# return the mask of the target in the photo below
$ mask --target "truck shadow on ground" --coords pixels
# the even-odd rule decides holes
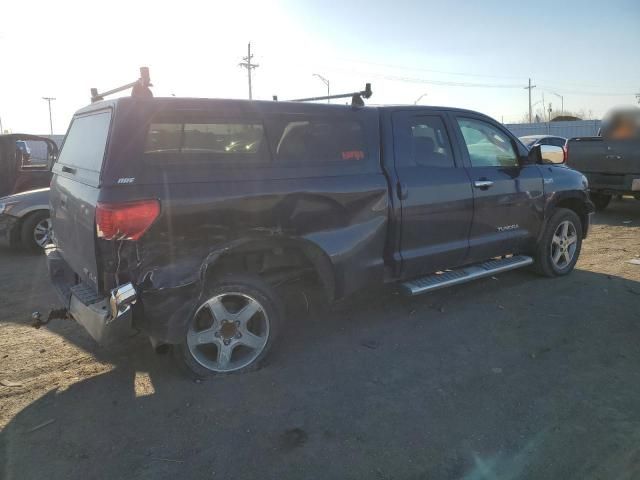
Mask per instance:
[[[613,200],[604,211],[598,212],[593,216],[593,225],[623,226],[632,227],[636,227],[640,225],[640,200],[625,197],[621,200]]]
[[[51,329],[86,348],[102,361],[114,363],[112,371],[79,382],[64,391],[52,390],[17,414],[0,436],[1,465],[4,478],[222,478],[635,478],[640,474],[640,376],[638,368],[640,282],[578,270],[567,278],[546,280],[525,272],[515,272],[415,298],[404,298],[389,290],[364,293],[331,311],[289,321],[280,346],[264,369],[246,375],[219,377],[198,384],[180,375],[167,356],[156,356],[143,338],[132,339],[111,352],[94,346],[78,326],[52,325]],[[137,386],[141,372],[148,378],[149,385],[140,392]],[[29,430],[52,419],[56,421],[35,431]]]

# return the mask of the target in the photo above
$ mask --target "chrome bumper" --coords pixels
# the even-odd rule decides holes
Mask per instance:
[[[107,345],[132,335],[135,331],[132,326],[133,315],[131,306],[137,301],[137,294],[134,286],[130,283],[122,285],[112,290],[109,296],[100,297],[89,287],[85,285],[72,283],[75,276],[55,246],[48,246],[45,251],[50,278],[58,296],[71,316],[101,345]]]

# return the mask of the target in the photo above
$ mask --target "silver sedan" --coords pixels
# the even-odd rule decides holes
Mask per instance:
[[[37,251],[50,243],[51,235],[51,224],[49,210],[49,188],[32,190],[0,198],[0,242],[12,246],[20,246]]]

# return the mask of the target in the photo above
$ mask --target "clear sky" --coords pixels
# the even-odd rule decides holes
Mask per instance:
[[[167,2],[126,1],[8,0],[3,4],[0,40],[3,67],[0,76],[0,116],[4,128],[16,132],[47,133],[49,129],[47,105],[40,97],[53,96],[54,133],[64,133],[74,111],[89,103],[89,88],[109,89],[137,78],[139,65],[149,66],[156,96],[168,95],[237,98],[247,98],[246,70],[237,67],[250,40],[255,54],[254,99],[269,99],[276,93],[282,99],[324,94],[325,86],[311,74],[318,73],[330,79],[332,92],[354,91],[371,81],[375,93],[369,103],[412,103],[422,95],[421,104],[465,107],[480,111],[506,122],[520,120],[528,110],[526,86],[529,76],[537,86],[533,91],[534,110],[541,110],[543,98],[559,111],[561,99],[552,93],[563,95],[565,110],[591,112],[597,119],[613,105],[636,103],[634,93],[640,92],[640,0],[577,1],[451,1],[405,0],[383,1],[328,0],[204,1],[186,0]]]

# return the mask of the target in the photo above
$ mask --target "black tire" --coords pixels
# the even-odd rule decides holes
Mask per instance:
[[[20,244],[25,248],[32,251],[42,251],[43,247],[36,242],[36,235],[35,228],[45,220],[49,219],[50,215],[49,211],[37,211],[32,213],[31,213],[23,220],[20,231]]]
[[[198,307],[189,322],[185,331],[183,342],[173,347],[174,357],[180,366],[192,376],[201,379],[212,376],[246,373],[260,368],[278,339],[283,320],[283,314],[284,310],[278,297],[272,287],[265,282],[257,275],[240,273],[242,274],[226,274],[216,279],[207,287]],[[238,294],[245,295],[258,303],[264,312],[260,311],[256,314],[260,317],[260,322],[268,322],[268,332],[266,336],[266,342],[257,356],[250,363],[228,371],[222,371],[208,368],[193,354],[188,341],[188,337],[195,323],[199,321],[198,313],[206,301],[228,293],[230,298]],[[196,352],[201,359],[210,353]],[[211,346],[217,350],[217,346],[212,343],[205,346]],[[236,336],[229,339],[234,344]],[[232,352],[236,351],[237,347],[232,346]],[[222,332],[224,328],[220,328],[217,332]],[[219,340],[226,338],[219,335]],[[207,327],[213,329],[213,324]],[[233,352],[229,358],[233,357]]]
[[[609,204],[613,196],[607,194],[595,193],[591,193],[590,196],[591,201],[593,202],[597,211],[601,211],[605,209]]]
[[[545,229],[536,249],[536,254],[534,268],[540,274],[549,277],[555,277],[567,275],[574,269],[580,254],[582,242],[582,225],[579,217],[574,211],[563,208],[558,208],[552,215],[546,224]],[[552,245],[554,240],[554,236],[560,225],[568,221],[572,226],[576,237],[575,244],[575,249],[571,261],[566,262],[566,265],[558,265],[554,262]]]

